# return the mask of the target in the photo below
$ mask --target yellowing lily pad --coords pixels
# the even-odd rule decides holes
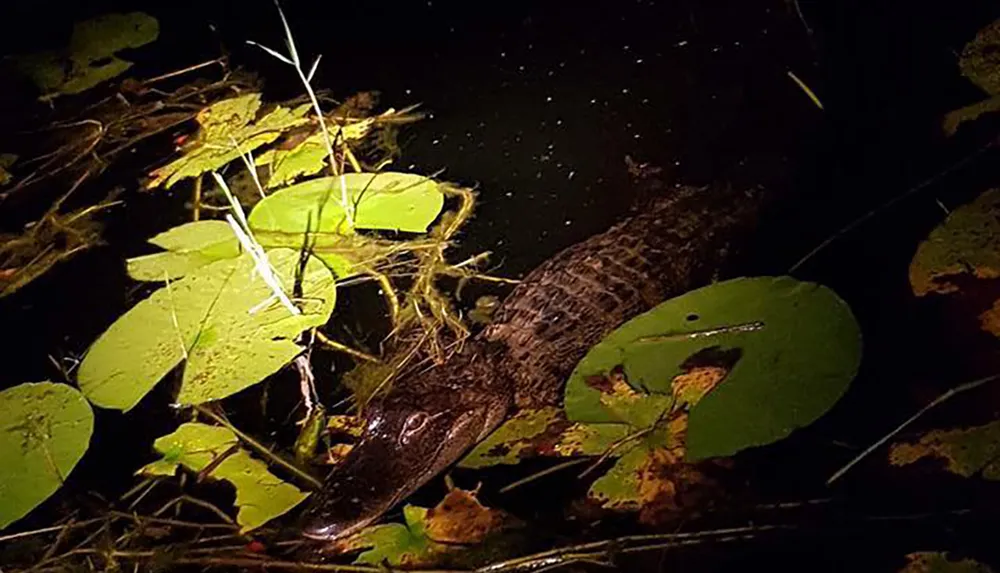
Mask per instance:
[[[630,432],[629,425],[613,423],[598,423],[590,424],[568,422],[560,408],[547,407],[539,409],[525,409],[518,412],[480,443],[459,462],[459,467],[478,468],[501,464],[515,464],[525,458],[539,456],[554,456],[561,457],[602,455],[617,441],[625,437]]]
[[[847,305],[826,287],[785,277],[761,277],[730,280],[699,289],[668,301],[624,324],[589,351],[573,372],[565,389],[565,407],[569,420],[594,423],[623,421],[624,412],[647,421],[654,412],[661,411],[676,377],[703,366],[722,368],[729,372],[727,379],[697,403],[691,413],[686,455],[688,460],[730,455],[744,448],[770,443],[815,420],[839,399],[856,373],[860,361],[861,333]],[[632,388],[641,388],[652,397],[663,396],[646,411],[629,408],[618,398],[611,398],[592,380],[606,378],[620,367]]]
[[[0,186],[7,185],[13,178],[13,176],[9,170],[17,160],[18,156],[14,154],[0,153]]]
[[[300,302],[301,314],[295,315],[272,299],[273,292],[258,275],[251,255],[244,254],[236,258],[216,261],[166,285],[118,319],[88,350],[78,374],[81,389],[91,402],[102,407],[129,410],[164,376],[182,361],[186,360],[178,403],[195,404],[221,399],[257,383],[289,362],[302,350],[293,339],[307,328],[324,324],[331,314],[336,299],[332,274],[320,261],[310,258],[301,279],[303,297]],[[269,251],[268,256],[286,293],[293,293],[300,254],[288,248]]]
[[[946,461],[945,470],[964,477],[979,475],[988,480],[1000,480],[1000,421],[995,421],[986,425],[961,429],[929,431],[916,442],[903,442],[894,444],[890,450],[889,457],[891,465],[901,466],[914,463],[924,458],[937,458]]]
[[[151,173],[146,188],[162,187],[169,188],[182,179],[197,176],[210,171],[216,170],[263,145],[275,141],[284,131],[308,122],[306,115],[311,107],[307,103],[292,109],[277,106],[266,115],[254,122],[261,107],[261,96],[257,93],[250,93],[215,103],[201,111],[196,118],[201,127],[197,136],[185,147],[183,156]]]
[[[19,519],[51,495],[61,486],[88,448],[94,422],[92,409],[79,391],[69,385],[43,382],[22,384],[0,392],[0,511],[0,530]]]
[[[918,296],[934,293],[946,294],[958,291],[957,278],[961,275],[982,279],[992,279],[1000,277],[1000,189],[993,189],[985,192],[972,202],[955,209],[919,246],[910,264],[909,277],[913,292]]]
[[[247,451],[239,446],[239,442],[235,434],[227,428],[196,423],[184,423],[173,433],[157,438],[153,448],[164,457],[145,466],[138,473],[149,476],[174,475],[180,466],[199,474],[211,465],[212,469],[203,475],[228,482],[236,489],[235,505],[239,508],[236,520],[243,532],[255,529],[295,507],[309,495],[271,474],[263,462],[251,457]]]
[[[129,275],[135,280],[152,281],[174,280],[215,261],[239,256],[241,250],[239,242],[229,224],[224,221],[210,220],[187,223],[170,229],[151,238],[149,242],[167,251],[133,258],[127,261]]]
[[[993,568],[972,559],[960,559],[954,558],[944,552],[933,552],[923,551],[906,554],[907,563],[898,573],[993,573]]]
[[[982,89],[987,93],[993,95],[1000,95],[1000,20],[997,20],[979,31],[974,39],[965,45],[959,63],[963,75]]]

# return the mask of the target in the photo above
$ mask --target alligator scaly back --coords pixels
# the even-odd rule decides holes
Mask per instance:
[[[483,332],[481,338],[501,347],[496,363],[503,377],[511,381],[519,408],[559,404],[563,384],[584,354],[619,325],[667,299],[708,283],[725,261],[737,227],[752,221],[760,193],[679,186],[651,200],[634,215],[603,232],[558,253],[527,275],[498,309],[494,323]]]
[[[333,470],[307,513],[306,536],[329,540],[343,537],[370,523],[457,460],[503,421],[512,408],[559,404],[564,382],[586,351],[616,327],[668,298],[709,283],[728,258],[731,243],[754,221],[761,193],[721,187],[679,187],[662,191],[636,210],[634,215],[603,232],[559,252],[526,276],[504,301],[491,324],[440,366],[404,372],[389,392],[370,402],[364,411],[365,431],[346,459]]]

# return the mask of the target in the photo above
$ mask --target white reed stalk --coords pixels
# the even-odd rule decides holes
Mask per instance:
[[[354,228],[355,215],[353,205],[348,197],[344,173],[338,173],[336,157],[334,152],[332,139],[326,126],[326,122],[319,103],[311,84],[313,76],[318,67],[321,56],[316,58],[307,74],[303,69],[288,22],[280,6],[278,0],[274,0],[286,34],[286,46],[290,55],[286,56],[277,51],[255,42],[249,40],[247,43],[258,47],[281,61],[294,67],[307,92],[320,125],[321,131],[331,167],[334,173],[340,175],[341,199],[341,206],[345,214],[346,221],[350,229]]]

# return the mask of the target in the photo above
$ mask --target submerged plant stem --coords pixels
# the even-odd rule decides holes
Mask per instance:
[[[351,356],[368,362],[377,363],[382,362],[376,357],[365,353],[333,340],[329,338],[319,330],[314,331],[317,339],[326,346],[334,350],[346,353]]]

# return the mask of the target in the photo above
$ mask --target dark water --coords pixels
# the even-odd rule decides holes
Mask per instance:
[[[951,168],[995,139],[998,123],[987,119],[946,140],[938,128],[943,112],[978,101],[980,93],[959,75],[955,57],[977,29],[1000,15],[996,3],[801,2],[770,1],[580,2],[449,2],[434,0],[404,3],[284,3],[301,53],[325,55],[315,83],[343,97],[358,90],[379,89],[384,106],[422,102],[431,117],[404,132],[403,168],[428,174],[444,167],[442,178],[479,187],[481,202],[453,258],[492,250],[498,273],[518,277],[559,249],[606,227],[624,213],[634,198],[626,183],[624,156],[661,165],[670,179],[695,184],[716,180],[765,185],[783,198],[763,217],[746,273],[783,274],[799,257],[850,220]],[[762,500],[835,496],[850,500],[797,519],[805,525],[797,534],[664,557],[664,564],[692,570],[728,570],[751,563],[787,570],[891,569],[908,550],[949,549],[995,559],[993,544],[980,537],[996,525],[986,518],[996,503],[996,489],[938,477],[881,475],[876,457],[829,492],[820,485],[834,470],[945,387],[997,369],[996,349],[951,338],[947,317],[908,296],[906,269],[916,245],[944,215],[939,204],[952,209],[997,182],[997,153],[989,149],[824,251],[795,274],[831,286],[853,306],[866,336],[866,362],[849,395],[825,419],[782,444],[747,454],[748,482]],[[53,376],[45,355],[55,349],[78,353],[139,295],[124,277],[121,260],[137,253],[143,238],[180,221],[184,212],[162,210],[178,198],[134,198],[132,209],[114,220],[111,246],[77,258],[9,301],[0,301],[3,323],[20,325],[17,338],[0,347],[5,385]],[[65,34],[72,19],[112,9],[147,11],[161,19],[162,35],[157,48],[133,55],[147,76],[217,56],[220,42],[232,51],[234,61],[260,71],[273,98],[300,93],[294,72],[243,41],[282,47],[281,29],[270,1],[245,2],[86,3],[58,11],[44,1],[7,6],[5,51]],[[77,473],[77,489],[121,490],[128,476],[102,474],[103,461],[122,453],[132,468],[169,424],[125,432],[127,422],[104,414],[93,450]],[[555,524],[552,485],[543,482],[496,501]],[[963,519],[872,521],[864,517],[969,508],[983,510]],[[954,411],[927,419],[927,423],[963,421],[963,404],[957,400]],[[823,100],[820,111],[788,75],[791,70]]]

